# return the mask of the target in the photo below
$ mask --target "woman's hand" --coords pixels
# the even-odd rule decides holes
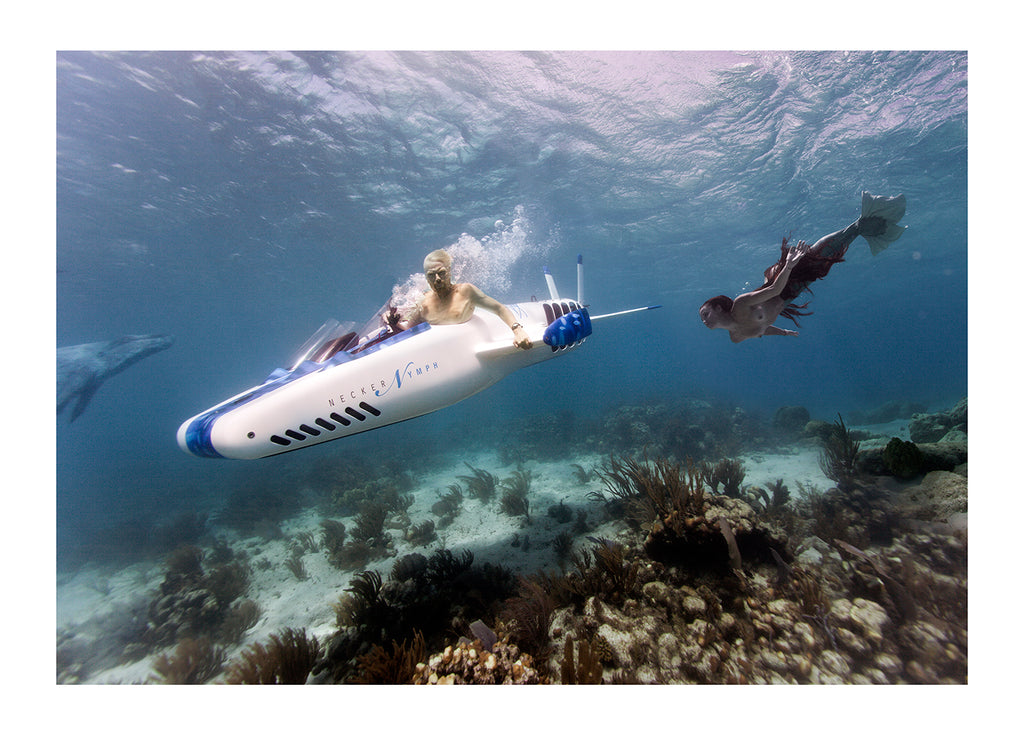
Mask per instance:
[[[810,245],[800,240],[797,245],[789,249],[786,260],[785,268],[791,269],[810,251]]]

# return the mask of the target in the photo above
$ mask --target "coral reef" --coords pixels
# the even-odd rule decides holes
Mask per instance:
[[[376,570],[359,573],[335,606],[339,629],[327,643],[325,657],[316,670],[317,682],[349,682],[360,673],[359,658],[371,651],[374,645],[382,648],[413,640],[417,630],[422,634],[427,646],[435,646],[443,641],[453,626],[467,627],[476,619],[493,621],[502,601],[512,596],[515,589],[515,578],[508,570],[488,564],[473,566],[473,554],[467,550],[457,554],[440,548],[429,557],[416,554],[406,555],[395,561],[390,577],[386,582]]]
[[[618,435],[624,447],[596,444],[608,457],[591,472],[575,464],[576,482],[552,492],[546,469],[535,492],[520,451],[515,472],[504,480],[474,466],[428,508],[438,521],[424,520],[396,467],[322,465],[318,475],[320,533],[293,531],[286,542],[230,547],[205,531],[205,516],[183,517],[168,531],[193,538],[168,556],[157,596],[89,628],[93,633],[118,637],[116,651],[67,630],[58,634],[58,681],[81,682],[105,664],[152,657],[153,682],[307,683],[446,684],[560,683],[965,683],[967,675],[966,404],[946,414],[944,441],[922,442],[880,438],[847,428],[845,421],[788,427],[796,435],[820,431],[822,471],[836,483],[825,490],[804,482],[775,478],[750,487],[732,441],[750,443],[760,424],[737,407],[682,403],[619,408],[619,417],[594,424],[588,435]],[[225,668],[226,646],[239,643],[260,618],[260,606],[245,597],[251,580],[261,585],[290,571],[298,581],[322,566],[324,559],[336,569],[357,571],[334,606],[338,629],[324,640],[290,627],[246,648]],[[516,574],[503,567],[477,564],[469,550],[406,551],[462,536],[442,531],[459,517],[466,496],[476,499],[459,523],[500,511],[525,521],[486,545],[504,558],[510,545],[558,565],[554,573]],[[281,531],[280,507],[271,507],[273,528],[238,506],[215,522],[252,536]],[[545,503],[547,517],[530,520],[528,496]],[[396,556],[389,572],[365,569],[369,560]],[[274,572],[251,574],[248,561]],[[602,490],[582,494],[595,477]],[[588,514],[596,529],[586,537]]]
[[[481,685],[504,684],[526,685],[540,683],[540,676],[534,667],[532,656],[520,651],[518,647],[500,640],[494,644],[491,650],[484,649],[481,640],[461,641],[454,647],[449,645],[440,653],[431,655],[427,662],[416,666],[414,678],[416,684],[458,685],[463,684],[477,684]]]
[[[594,422],[584,425],[584,438],[589,449],[628,456],[635,456],[647,453],[659,457],[672,456],[678,458],[708,459],[735,455],[749,445],[765,445],[776,437],[758,419],[747,414],[743,409],[729,404],[695,399],[684,399],[673,403],[660,402],[640,405],[622,405],[606,411]]]
[[[631,552],[637,576],[637,588],[628,599],[615,603],[598,596],[572,601],[556,609],[550,624],[551,650],[545,673],[550,678],[562,678],[571,652],[565,644],[589,641],[588,665],[595,679],[594,655],[600,658],[604,682],[657,683],[966,683],[966,632],[965,549],[951,537],[906,536],[885,547],[839,557],[827,573],[798,563],[745,563],[742,580],[731,574],[646,560],[640,552]],[[916,613],[905,610],[912,605],[920,606]]]
[[[160,587],[160,594],[150,602],[145,644],[159,646],[170,645],[180,638],[206,636],[218,637],[224,629],[224,623],[233,602],[244,594],[249,582],[249,566],[238,561],[217,565],[208,574],[202,566],[203,552],[196,546],[182,546],[168,557],[165,577]]]

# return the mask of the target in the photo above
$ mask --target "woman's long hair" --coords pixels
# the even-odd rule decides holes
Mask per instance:
[[[811,311],[804,311],[810,301],[797,305],[793,300],[802,293],[806,292],[812,295],[809,284],[826,276],[833,265],[843,261],[847,246],[833,254],[827,255],[822,254],[825,249],[830,246],[828,241],[816,246],[801,258],[791,273],[779,297],[788,303],[779,315],[790,319],[796,326],[800,326],[797,317],[811,315]],[[780,260],[764,271],[765,281],[761,288],[769,286],[782,271],[791,248],[787,238],[783,238]],[[805,242],[799,241],[796,247],[806,246]]]

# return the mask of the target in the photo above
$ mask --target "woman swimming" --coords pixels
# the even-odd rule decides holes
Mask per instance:
[[[772,324],[780,315],[789,318],[799,327],[796,317],[811,314],[804,311],[808,303],[797,305],[794,299],[809,288],[809,284],[826,276],[833,264],[843,261],[846,250],[857,236],[864,237],[875,256],[898,238],[906,228],[897,224],[905,214],[906,200],[902,194],[894,197],[873,196],[865,190],[862,195],[862,214],[858,220],[844,229],[821,238],[811,246],[801,241],[793,247],[783,240],[781,259],[764,272],[765,282],[760,288],[732,299],[724,295],[714,297],[703,304],[699,311],[701,319],[709,329],[725,328],[735,344],[747,339],[771,335],[797,336],[797,332],[776,327]]]

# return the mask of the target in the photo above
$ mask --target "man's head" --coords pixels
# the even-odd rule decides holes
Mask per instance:
[[[441,293],[451,288],[451,273],[452,257],[444,250],[435,250],[425,257],[423,266],[428,285],[436,292]]]

